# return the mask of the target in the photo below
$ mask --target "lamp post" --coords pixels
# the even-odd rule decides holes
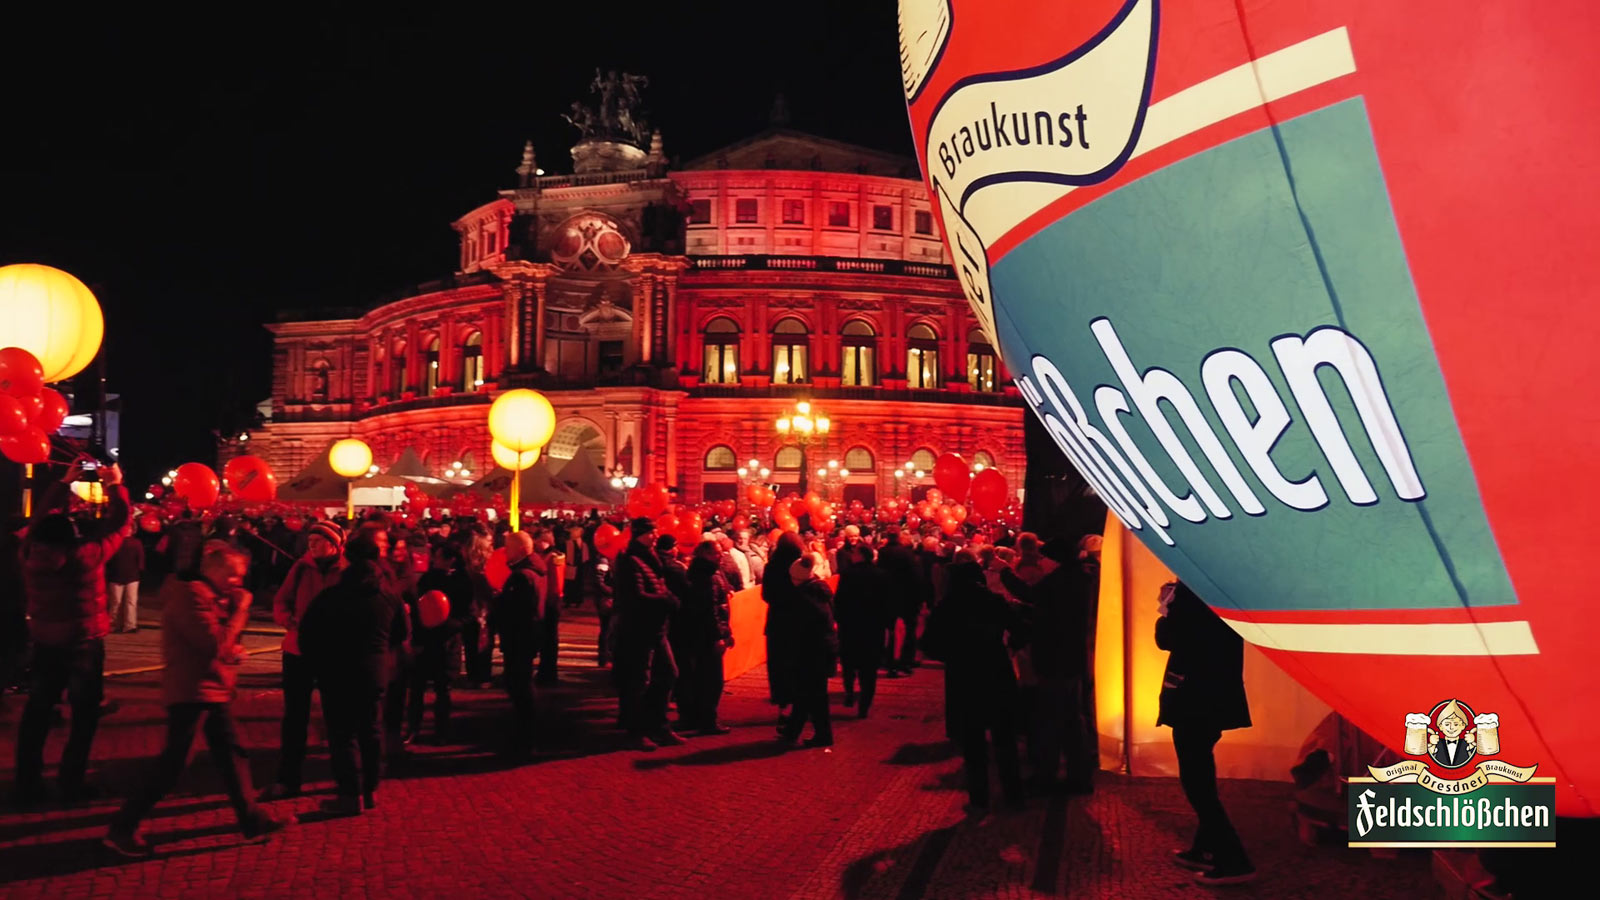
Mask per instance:
[[[371,448],[358,438],[347,438],[334,444],[329,453],[329,463],[334,472],[347,480],[347,521],[353,522],[354,518],[353,491],[354,479],[369,475],[373,468]]]
[[[827,467],[818,467],[817,476],[823,486],[825,496],[830,500],[842,500],[842,488],[850,476],[850,471],[846,468],[841,467],[839,461],[835,459],[828,461]]]
[[[893,473],[895,481],[895,493],[898,497],[903,485],[909,493],[912,487],[910,482],[923,479],[926,475],[925,471],[916,467],[912,462],[907,462],[896,468]]]
[[[516,389],[503,394],[494,401],[488,414],[488,425],[492,439],[491,452],[497,444],[505,453],[496,455],[496,461],[512,471],[509,517],[512,533],[518,532],[520,521],[520,484],[521,472],[535,464],[540,451],[552,437],[555,427],[555,413],[548,399],[538,392],[526,389]],[[514,465],[507,465],[499,459],[504,454]]]
[[[617,464],[605,473],[610,476],[610,484],[613,488],[624,492],[623,506],[626,507],[631,490],[637,487],[639,480],[637,476],[628,473],[622,465]]]
[[[780,436],[793,437],[801,452],[798,491],[803,496],[809,488],[808,448],[811,444],[824,442],[831,429],[831,420],[819,410],[815,410],[809,401],[801,400],[794,404],[793,411],[781,416],[776,420],[775,427]]]

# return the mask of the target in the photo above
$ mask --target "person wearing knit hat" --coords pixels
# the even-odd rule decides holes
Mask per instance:
[[[273,600],[273,616],[278,625],[286,629],[282,647],[282,676],[284,711],[280,732],[279,764],[275,781],[262,791],[259,799],[264,802],[300,795],[314,679],[311,663],[300,654],[299,624],[311,602],[319,593],[338,582],[347,565],[343,555],[345,536],[343,529],[332,521],[322,520],[307,526],[307,553],[294,563]]]
[[[656,523],[647,517],[640,517],[634,519],[631,524],[631,534],[636,539],[640,538],[655,532],[657,529]]]
[[[342,554],[345,537],[344,530],[337,524],[328,519],[314,523],[308,530],[308,535],[313,535],[321,537],[334,547],[337,552]]]

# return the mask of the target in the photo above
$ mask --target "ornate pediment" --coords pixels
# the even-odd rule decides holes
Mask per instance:
[[[838,309],[853,311],[877,311],[882,309],[881,301],[875,300],[855,298],[842,298],[836,304]]]

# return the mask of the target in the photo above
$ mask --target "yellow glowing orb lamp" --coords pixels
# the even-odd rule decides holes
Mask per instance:
[[[354,521],[353,480],[367,475],[372,465],[372,453],[370,448],[365,442],[355,438],[348,438],[337,442],[330,448],[329,455],[330,466],[335,473],[351,481],[347,483],[347,519]]]
[[[533,390],[515,389],[502,394],[493,403],[489,412],[488,425],[494,445],[491,449],[497,463],[518,473],[535,463],[538,451],[548,443],[554,433],[556,418],[554,409],[545,396]],[[518,530],[520,518],[520,473],[511,479],[509,503],[510,526],[513,532]],[[533,459],[516,468],[506,465],[500,449],[517,455],[513,462],[521,464],[529,452],[533,452]]]
[[[519,453],[506,447],[498,442],[493,442],[491,448],[492,457],[497,465],[514,472],[519,472],[532,467],[537,461],[542,451],[537,449]]]
[[[98,352],[103,337],[104,323],[99,303],[89,288],[71,274],[49,266],[34,264],[16,264],[0,267],[0,346],[24,348],[40,360],[44,383],[56,383],[71,377],[85,368]]]

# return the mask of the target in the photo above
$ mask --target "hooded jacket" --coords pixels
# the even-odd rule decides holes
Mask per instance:
[[[162,608],[161,638],[164,667],[162,674],[162,698],[165,705],[185,703],[229,703],[234,698],[240,660],[229,634],[228,619],[236,599],[221,594],[205,579],[186,580],[174,577],[165,583],[160,593]]]
[[[105,637],[111,629],[106,600],[105,565],[119,549],[126,538],[129,519],[128,492],[122,484],[107,487],[107,511],[100,524],[100,536],[83,538],[70,545],[55,545],[27,539],[24,544],[23,572],[32,641],[40,645],[60,647]]]

